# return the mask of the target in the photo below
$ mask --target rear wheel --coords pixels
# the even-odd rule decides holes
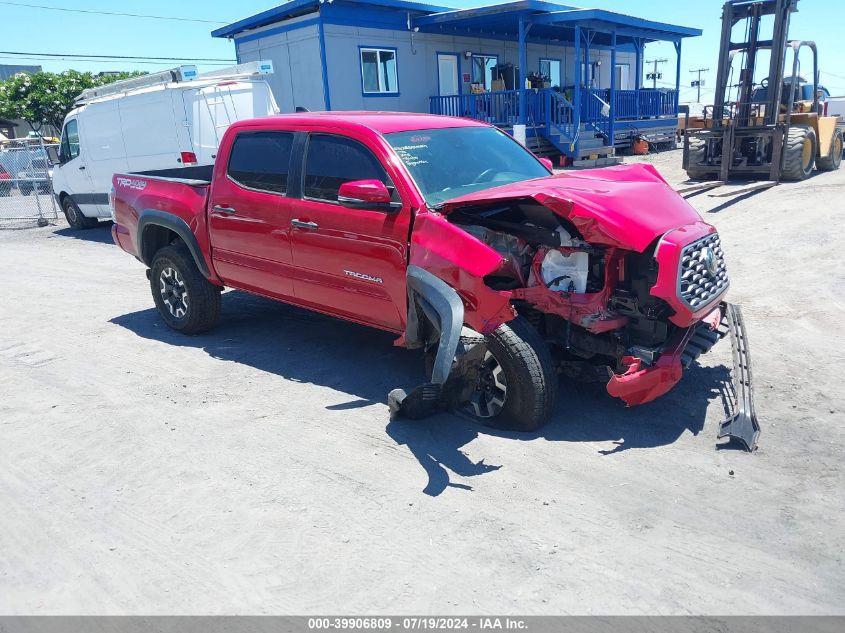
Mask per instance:
[[[78,230],[82,230],[94,227],[98,224],[97,218],[89,218],[83,215],[78,206],[70,196],[66,196],[62,203],[62,209],[69,225],[73,228]]]
[[[817,142],[815,132],[811,126],[790,126],[788,133],[784,153],[784,164],[781,176],[783,180],[800,181],[806,179],[811,175],[815,161]]]
[[[184,334],[197,334],[211,329],[217,323],[221,300],[219,287],[211,283],[202,275],[187,248],[181,244],[172,244],[157,251],[153,259],[150,274],[150,285],[155,304],[162,318],[170,328]]]
[[[11,195],[11,190],[12,188],[11,183],[5,183],[0,180],[0,196],[7,197]]]
[[[817,157],[816,164],[817,168],[821,171],[834,171],[839,169],[842,160],[843,144],[843,137],[841,131],[835,130],[827,157]]]
[[[716,177],[717,168],[702,165],[706,158],[706,140],[693,136],[689,136],[689,161],[686,171],[689,179],[694,180],[705,180],[712,179]]]

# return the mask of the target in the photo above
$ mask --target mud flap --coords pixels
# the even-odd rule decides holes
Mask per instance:
[[[449,399],[443,397],[444,386],[447,382],[460,340],[464,317],[464,306],[456,291],[442,280],[422,268],[410,265],[407,272],[409,311],[406,338],[409,344],[421,345],[418,306],[425,316],[439,332],[438,348],[430,381],[419,386],[408,392],[400,387],[388,393],[388,403],[391,419],[400,415],[413,419],[420,419],[449,408]]]
[[[729,437],[738,440],[750,452],[756,449],[760,429],[754,408],[751,363],[748,341],[740,306],[725,303],[725,315],[733,349],[733,381],[735,400],[732,415],[721,423],[718,438]]]

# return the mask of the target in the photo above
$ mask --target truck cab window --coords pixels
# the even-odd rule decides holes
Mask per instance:
[[[251,189],[282,194],[286,192],[293,137],[293,133],[270,131],[268,132],[245,132],[238,135],[235,140],[231,152],[227,172],[229,177],[238,184]]]
[[[395,197],[395,189],[381,164],[371,152],[359,142],[345,137],[319,134],[312,134],[308,144],[305,172],[304,193],[305,197],[321,200],[336,202],[340,186],[345,182],[361,180],[379,180],[385,184]]]
[[[66,124],[64,128],[61,141],[60,162],[67,162],[77,157],[80,152],[80,148],[78,128],[78,124],[76,119],[70,119]]]

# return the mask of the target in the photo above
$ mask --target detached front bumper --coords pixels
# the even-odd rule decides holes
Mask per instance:
[[[739,306],[723,302],[696,325],[680,331],[668,341],[658,360],[651,365],[647,365],[639,358],[632,356],[622,357],[622,363],[628,367],[624,373],[612,375],[606,387],[609,394],[623,400],[630,406],[647,403],[668,392],[682,378],[684,369],[696,356],[707,351],[721,338],[729,334],[732,342],[734,366],[732,376],[733,388],[730,397],[732,408],[730,416],[721,424],[718,437],[732,437],[742,442],[747,450],[752,451],[756,448],[759,426],[754,409],[750,357],[747,338]]]

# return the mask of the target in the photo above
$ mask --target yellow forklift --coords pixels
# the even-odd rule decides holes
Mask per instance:
[[[788,40],[789,16],[797,10],[798,0],[728,0],[723,7],[721,40],[714,105],[705,107],[702,128],[685,130],[683,165],[690,179],[726,182],[731,178],[765,176],[773,186],[782,180],[800,181],[811,175],[814,167],[823,171],[837,170],[840,166],[843,150],[842,132],[837,129],[838,116],[823,116],[819,101],[817,48],[812,41]],[[799,75],[799,52],[805,48],[811,51],[813,60],[812,88],[808,92]],[[757,85],[753,82],[760,50],[770,50],[769,73]],[[773,31],[770,39],[761,38],[761,24],[766,16],[773,16]],[[732,42],[732,31],[739,22],[744,24],[745,42]],[[787,50],[792,50],[792,76],[784,77]],[[741,60],[737,84],[732,84],[734,59],[739,56]],[[731,89],[736,89],[735,99],[730,98]]]

